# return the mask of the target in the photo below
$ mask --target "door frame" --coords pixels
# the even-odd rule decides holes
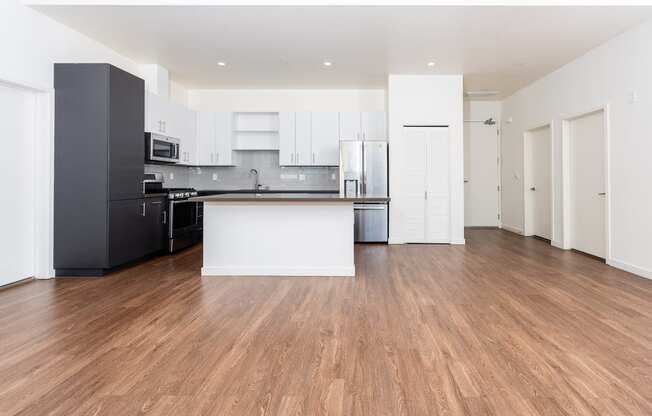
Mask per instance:
[[[0,77],[0,85],[34,94],[35,102],[34,127],[34,153],[32,158],[34,177],[34,251],[34,279],[48,279],[54,277],[53,258],[53,225],[54,169],[54,88],[27,82],[23,80],[14,80]]]
[[[610,122],[610,107],[608,103],[594,107],[592,107],[580,112],[568,115],[562,118],[562,230],[562,248],[567,250],[572,249],[571,237],[572,217],[572,213],[571,194],[572,190],[571,179],[572,165],[570,124],[575,120],[601,111],[603,115],[603,121],[604,143],[603,149],[604,153],[604,162],[605,182],[604,187],[606,194],[604,202],[605,206],[605,260],[609,262],[612,258],[611,245],[612,236],[611,229],[612,220],[611,205],[611,177],[610,172],[611,158],[610,149],[611,145]]]
[[[501,136],[502,132],[501,127],[500,120],[496,120],[496,128],[497,134],[496,143],[497,161],[496,159],[497,167],[497,184],[498,188],[497,190],[498,194],[497,207],[497,228],[502,228],[502,192],[503,188],[502,167],[502,159],[501,155],[502,147]],[[464,120],[463,123],[484,123],[484,120]],[[464,205],[466,210],[466,200]],[[466,151],[465,147],[462,152]]]
[[[550,184],[551,188],[550,193],[551,196],[550,201],[550,244],[556,241],[555,228],[555,182],[554,168],[556,163],[554,155],[554,119],[550,121],[534,125],[534,126],[523,131],[522,161],[522,190],[523,236],[534,236],[533,232],[528,226],[529,224],[527,220],[530,209],[527,196],[528,180],[528,164],[527,159],[529,136],[533,131],[545,128],[549,128],[550,140]]]

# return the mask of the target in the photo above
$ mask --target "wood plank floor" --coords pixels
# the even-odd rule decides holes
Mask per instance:
[[[358,278],[200,278],[201,251],[197,247],[173,257],[161,257],[101,279],[40,281],[0,291],[0,415],[370,415],[652,415],[652,282],[606,266],[582,254],[560,251],[543,242],[496,230],[469,230],[466,246],[356,246]]]

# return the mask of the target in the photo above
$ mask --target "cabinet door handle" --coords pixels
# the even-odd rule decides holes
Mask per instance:
[[[290,163],[293,164],[294,162],[294,153],[291,153],[291,159]]]
[[[145,217],[146,213],[146,206],[145,202],[143,202],[141,203],[142,209],[142,216]]]
[[[163,224],[167,224],[167,211],[163,211]]]
[[[296,162],[294,163],[299,164],[299,154],[297,151],[296,156]]]
[[[314,166],[315,162],[315,154],[313,151],[312,156],[312,163]]]
[[[217,152],[216,155],[216,163],[220,164],[219,163],[219,152]]]

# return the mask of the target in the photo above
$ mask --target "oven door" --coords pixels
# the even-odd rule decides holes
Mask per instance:
[[[179,163],[179,141],[173,138],[154,134],[148,134],[146,141],[147,146],[147,158],[149,161],[173,163]]]
[[[200,221],[201,220],[199,208],[201,203],[187,200],[180,200],[176,201],[170,201],[170,214],[169,235],[170,238],[175,238],[185,234],[191,233],[202,227],[201,226]]]

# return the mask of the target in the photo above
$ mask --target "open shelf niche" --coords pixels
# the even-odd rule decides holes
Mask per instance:
[[[233,150],[279,150],[279,112],[235,112],[233,115]]]

